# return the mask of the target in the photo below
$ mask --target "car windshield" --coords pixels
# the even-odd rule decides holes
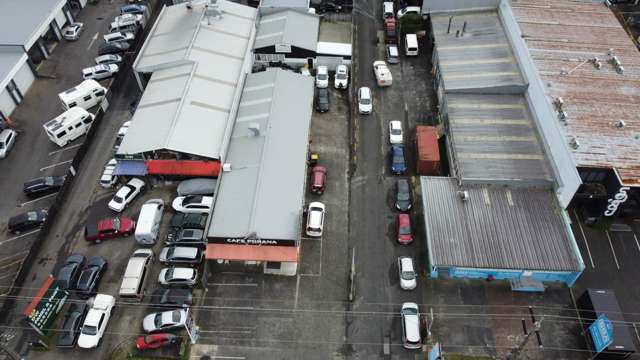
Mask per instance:
[[[411,228],[408,226],[401,226],[399,229],[399,234],[402,235],[407,235],[411,234]]]
[[[36,212],[34,211],[32,211],[27,213],[27,217],[28,221],[36,221],[38,217]]]
[[[403,314],[408,315],[417,315],[418,313],[416,309],[412,308],[406,308],[402,310]]]
[[[169,268],[166,272],[165,278],[167,279],[171,279],[172,278],[174,273],[174,269],[173,268]]]
[[[317,77],[318,80],[326,80],[328,77],[328,75],[326,74],[318,74]]]
[[[399,129],[393,128],[391,130],[391,134],[394,135],[401,135],[402,133],[403,132]]]
[[[82,329],[82,334],[89,335],[96,335],[97,333],[97,327],[92,325],[84,325]]]
[[[411,280],[415,278],[415,273],[412,271],[402,271],[401,274],[401,278],[404,280]]]
[[[364,105],[368,105],[371,104],[371,100],[368,98],[361,98],[360,103]]]
[[[336,76],[337,79],[342,80],[347,79],[347,75],[344,73],[337,73]]]
[[[179,310],[174,310],[172,313],[172,321],[175,323],[179,322],[181,318],[181,311]]]
[[[398,200],[405,201],[409,200],[409,194],[406,192],[400,191],[399,193],[398,191],[397,198]]]
[[[116,203],[121,203],[123,202],[123,198],[119,197],[121,196],[116,195],[115,197],[114,195],[113,201]]]
[[[157,313],[154,318],[154,323],[156,328],[157,328],[161,327],[162,323],[162,313]]]

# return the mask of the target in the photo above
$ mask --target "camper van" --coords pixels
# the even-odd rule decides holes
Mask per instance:
[[[116,17],[109,27],[109,32],[130,32],[135,35],[137,33],[138,27],[142,28],[146,25],[146,21],[143,15],[129,14],[124,14]]]
[[[405,50],[406,56],[418,56],[419,52],[418,43],[416,34],[406,34],[405,39]]]
[[[161,218],[162,218],[164,207],[164,203],[162,199],[150,199],[141,208],[136,227],[135,238],[138,243],[142,245],[153,245],[157,241],[159,234]]]
[[[58,94],[58,96],[65,110],[72,108],[77,106],[86,110],[90,109],[90,108],[99,104],[105,96],[107,90],[95,80],[86,80],[74,87]]]
[[[82,108],[77,106],[71,108],[52,120],[46,122],[43,126],[47,135],[51,141],[62,147],[72,141],[88,132],[94,120],[94,115]]]

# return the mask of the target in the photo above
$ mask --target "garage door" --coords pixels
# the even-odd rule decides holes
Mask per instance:
[[[6,89],[3,89],[0,93],[0,110],[5,116],[9,116],[15,108],[16,106],[13,100]]]
[[[35,79],[34,75],[31,69],[26,61],[25,61],[20,68],[14,77],[14,81],[20,91],[24,97]]]
[[[57,13],[55,18],[56,22],[57,23],[59,28],[62,29],[66,23],[67,21],[62,9],[61,8]]]

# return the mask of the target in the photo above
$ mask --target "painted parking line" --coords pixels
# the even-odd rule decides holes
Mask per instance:
[[[12,238],[1,241],[0,240],[0,245],[13,241],[17,239],[31,235],[36,233],[40,231],[40,229],[39,229],[26,233],[20,235]]]
[[[22,203],[17,206],[20,207],[24,207],[24,206],[29,204],[34,203],[41,200],[46,199],[50,197],[56,196],[58,193],[56,192],[39,198]]]
[[[587,250],[592,268],[595,268],[595,266],[588,242],[582,226],[581,224],[581,220],[575,209],[574,208],[573,212],[576,219]]]
[[[27,254],[29,251],[30,250],[25,250],[20,252],[9,256],[4,258],[0,259],[0,263],[8,259],[10,259],[15,257],[19,255]],[[21,259],[20,261],[22,261]]]
[[[608,230],[605,230],[605,233],[609,242],[610,246],[617,268],[620,269],[619,263],[613,246],[610,235]]]
[[[62,165],[69,163],[70,163],[74,160],[72,159],[65,161],[54,164],[41,168],[40,169],[41,172],[47,169]]]
[[[90,42],[87,47],[88,50],[91,49],[91,48],[96,40],[98,39],[99,34],[97,31],[94,36],[92,38]]]
[[[640,251],[640,242],[638,240],[638,236],[637,238],[636,233],[633,233],[633,238],[636,242],[636,246],[638,247],[638,251]]]
[[[256,283],[213,283],[207,282],[207,285],[210,286],[247,286],[256,287],[259,285]]]
[[[65,148],[50,152],[49,151],[49,156],[51,156],[58,153],[68,150],[73,149],[79,147],[83,145],[83,143],[79,143],[81,144],[78,144],[66,147]]]

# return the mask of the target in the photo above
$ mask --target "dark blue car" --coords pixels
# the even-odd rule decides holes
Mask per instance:
[[[406,165],[404,151],[404,147],[400,145],[392,145],[390,154],[391,162],[391,172],[394,174],[400,175],[405,173],[407,168]]]

